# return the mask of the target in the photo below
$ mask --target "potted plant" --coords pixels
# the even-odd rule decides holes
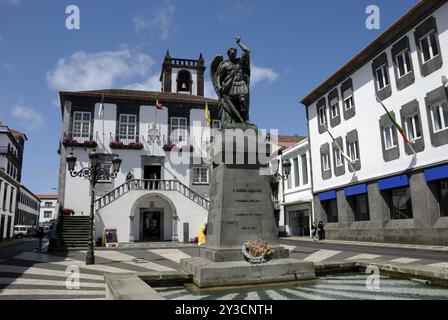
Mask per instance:
[[[61,214],[64,215],[74,215],[75,213],[73,209],[66,208],[62,208],[64,209],[61,209]]]
[[[125,148],[129,149],[140,150],[144,148],[142,147],[144,147],[142,143],[137,142],[133,142],[131,143]]]
[[[175,147],[177,145],[173,144],[169,143],[171,144],[166,144],[163,146],[163,150],[168,152],[172,151]]]
[[[114,141],[110,142],[110,145],[109,145],[111,149],[123,149],[124,147],[124,146],[123,142],[119,141]]]
[[[246,260],[252,264],[260,264],[265,263],[272,258],[272,249],[268,246],[268,242],[264,240],[251,240],[244,243],[242,248],[242,252]]]
[[[77,140],[69,138],[64,138],[62,142],[62,143],[65,147],[70,146],[78,146],[79,144],[79,142]]]
[[[95,148],[99,145],[98,144],[96,141],[92,140],[87,140],[81,145],[84,147],[91,148]]]

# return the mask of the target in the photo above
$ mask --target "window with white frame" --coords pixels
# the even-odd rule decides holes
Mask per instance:
[[[352,142],[347,143],[347,145],[348,155],[353,162],[354,162],[360,159],[359,158],[358,142],[356,141]]]
[[[136,142],[136,136],[137,116],[134,114],[120,114],[119,119],[119,140],[125,143],[129,143]]]
[[[330,170],[330,157],[328,153],[323,153],[322,156],[322,160],[323,170],[326,171]]]
[[[344,104],[345,110],[349,110],[355,106],[355,103],[353,101],[353,96],[351,96],[344,99]]]
[[[44,218],[48,218],[46,219],[51,218],[52,218],[52,211],[44,211]]]
[[[305,185],[309,184],[308,183],[308,172],[307,155],[305,154],[301,156],[302,172],[302,183]]]
[[[407,137],[412,141],[418,139],[422,137],[422,134],[419,121],[419,117],[417,113],[415,115],[405,118],[405,124]]]
[[[375,71],[376,75],[376,79],[378,87],[378,90],[380,90],[388,86],[389,84],[389,78],[387,64],[385,64],[379,68]]]
[[[339,116],[339,102],[338,102],[334,103],[334,104],[330,106],[330,113],[332,118],[335,118]]]
[[[434,132],[437,132],[448,129],[448,105],[446,102],[437,105],[431,106],[431,113],[433,125]]]
[[[186,142],[187,138],[187,118],[179,117],[172,117],[171,120],[171,143],[177,144],[182,142]]]
[[[209,168],[205,167],[196,167],[192,168],[193,172],[193,183],[196,184],[208,184],[209,182],[209,176],[208,171],[209,173]]]
[[[342,153],[341,149],[340,149],[336,147],[334,150],[335,163],[336,167],[338,167],[343,166],[343,162]]]
[[[431,31],[431,32],[420,39],[421,49],[421,51],[423,63],[425,63],[437,56],[439,52],[436,40],[436,35],[435,31]]]
[[[90,137],[91,117],[91,113],[89,112],[77,112],[79,111],[73,113],[73,133],[72,135],[74,139],[77,138],[87,139]]]
[[[410,51],[407,49],[396,55],[396,62],[398,70],[399,78],[401,78],[412,71],[412,66],[411,64]]]
[[[326,109],[324,105],[323,107],[319,108],[318,112],[319,114],[319,124],[321,125],[325,125],[327,121],[326,120]]]
[[[294,175],[294,185],[295,187],[299,187],[300,183],[299,172],[299,159],[297,158],[296,157],[293,161],[293,165],[294,171],[293,169]]]
[[[383,128],[384,141],[385,145],[385,149],[388,150],[395,148],[397,145],[397,140],[395,137],[395,127],[392,125]]]

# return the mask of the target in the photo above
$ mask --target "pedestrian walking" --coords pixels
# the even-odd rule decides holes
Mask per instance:
[[[129,171],[126,176],[126,180],[127,184],[129,190],[131,186],[131,185],[130,181],[134,179],[134,173],[133,175],[132,171]]]
[[[38,244],[38,251],[41,251],[42,248],[42,244],[43,238],[45,235],[45,233],[43,227],[40,227],[37,232]]]
[[[57,242],[59,238],[58,232],[57,232],[56,228],[53,227],[55,226],[50,226],[50,228],[48,234],[49,243],[48,250],[50,252],[54,250],[57,246]]]

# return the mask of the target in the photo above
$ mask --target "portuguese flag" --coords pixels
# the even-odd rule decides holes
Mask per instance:
[[[394,115],[389,111],[378,97],[377,95],[376,98],[378,102],[379,102],[385,111],[389,118],[393,124],[397,129],[403,138],[406,144],[410,145],[410,141],[402,127],[396,122]]]

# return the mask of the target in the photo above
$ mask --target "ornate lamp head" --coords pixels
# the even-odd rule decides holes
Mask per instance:
[[[77,158],[72,154],[74,153],[70,153],[70,155],[66,157],[66,158],[68,169],[71,172],[73,172],[76,164]]]
[[[122,162],[122,158],[121,160],[118,155],[112,160],[113,168],[114,173],[118,173],[120,171],[120,167]]]

